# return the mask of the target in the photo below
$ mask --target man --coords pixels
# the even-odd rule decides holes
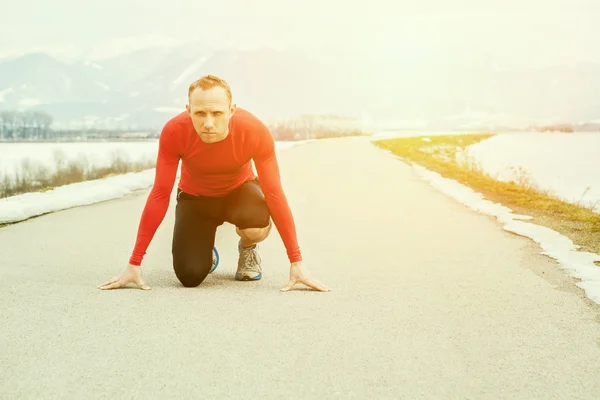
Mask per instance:
[[[123,272],[98,287],[102,289],[114,289],[133,283],[143,290],[151,289],[142,278],[141,262],[152,239],[167,211],[180,160],[182,161],[180,182],[178,186],[175,222],[172,244],[173,266],[176,276],[184,287],[195,287],[201,284],[209,273],[216,267],[213,251],[217,227],[226,222],[233,223],[240,238],[238,244],[239,258],[235,279],[241,281],[255,281],[262,277],[261,259],[258,254],[257,244],[265,239],[270,232],[272,219],[282,237],[290,263],[289,282],[280,291],[288,291],[299,282],[318,291],[331,291],[313,277],[303,266],[292,214],[281,186],[278,162],[276,157],[274,141],[268,129],[257,117],[233,104],[229,84],[218,77],[206,75],[189,86],[186,110],[166,123],[160,136],[155,179],[140,220],[136,242],[127,267]],[[255,164],[258,177],[254,175],[251,159]]]

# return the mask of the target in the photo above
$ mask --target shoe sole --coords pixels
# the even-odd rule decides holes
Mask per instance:
[[[236,272],[235,279],[235,280],[240,281],[256,281],[261,279],[262,277],[262,273],[261,273],[257,276],[253,278],[248,276],[246,276],[240,277]]]
[[[219,254],[216,248],[217,247],[213,247],[213,252],[215,255],[216,260],[215,265],[211,268],[212,269],[208,272],[211,273],[214,271],[215,271],[219,264],[219,258],[220,260]]]

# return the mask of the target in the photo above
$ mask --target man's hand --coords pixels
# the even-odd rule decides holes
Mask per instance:
[[[136,284],[139,288],[143,290],[148,290],[152,288],[145,284],[142,278],[142,270],[141,266],[137,266],[130,264],[128,264],[127,268],[120,274],[114,277],[108,281],[103,284],[99,285],[98,288],[103,290],[123,287],[130,283]]]
[[[282,292],[286,292],[290,290],[296,283],[301,283],[317,291],[328,292],[332,290],[313,278],[309,272],[304,268],[302,267],[301,262],[291,263],[290,270],[290,279],[288,283],[285,287],[281,289]]]

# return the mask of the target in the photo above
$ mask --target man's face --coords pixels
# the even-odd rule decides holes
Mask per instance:
[[[190,115],[195,129],[202,140],[206,143],[214,143],[224,140],[228,134],[228,128],[229,122],[235,110],[235,105],[230,103],[227,93],[224,88],[217,86],[207,90],[197,88],[192,92],[189,98],[189,103],[186,108]]]

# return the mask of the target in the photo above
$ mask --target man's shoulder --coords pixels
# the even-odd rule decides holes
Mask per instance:
[[[263,159],[270,156],[274,150],[274,140],[266,124],[254,114],[247,110],[237,107],[235,113],[232,118],[233,122],[234,135],[238,138],[239,143],[243,143],[244,148],[248,151],[252,158],[258,158]]]
[[[178,114],[172,117],[165,123],[165,128],[172,130],[170,131],[176,130],[174,131],[181,130],[187,130],[193,125],[190,116],[188,112],[184,110]]]
[[[232,117],[232,118],[236,123],[238,125],[246,127],[266,127],[262,120],[253,113],[246,109],[240,107],[236,107],[236,109]]]
[[[246,109],[237,107],[233,116],[232,115],[233,128],[241,134],[246,136],[250,136],[256,138],[266,135],[270,136],[270,131],[264,122],[254,114]]]
[[[166,120],[160,135],[161,141],[160,139],[161,146],[169,149],[170,151],[180,153],[182,147],[186,141],[186,137],[189,135],[190,129],[193,125],[190,117],[186,110]]]

